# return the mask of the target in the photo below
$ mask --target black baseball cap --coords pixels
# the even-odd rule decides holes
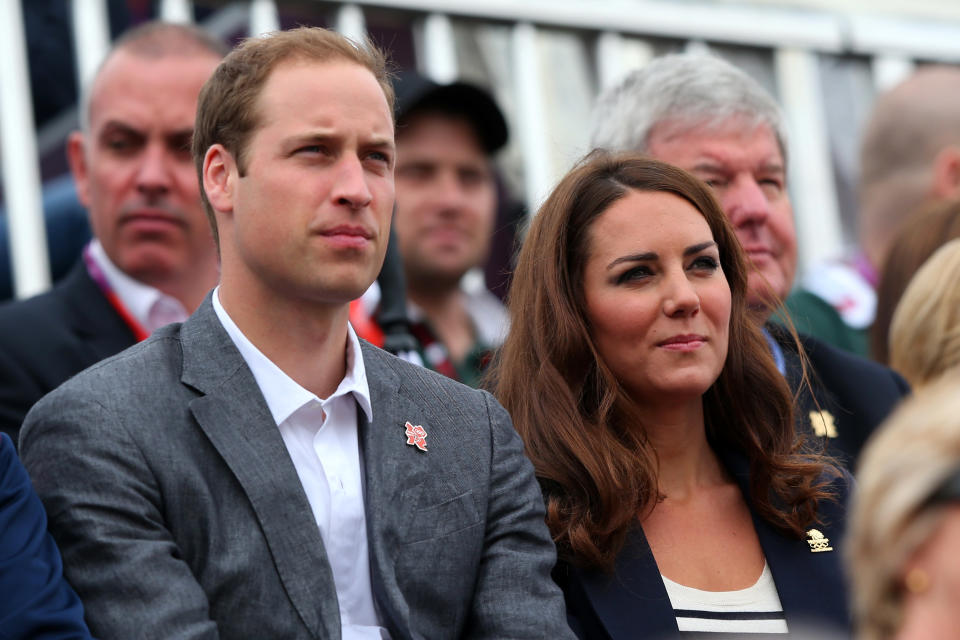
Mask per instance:
[[[447,114],[465,117],[473,126],[481,144],[488,154],[496,152],[506,144],[508,136],[507,124],[503,115],[490,93],[480,87],[464,82],[456,82],[448,84],[440,84],[428,79],[413,71],[408,70],[398,74],[394,81],[396,100],[395,110],[398,127],[402,127],[404,120],[413,113],[420,110],[436,110]]]

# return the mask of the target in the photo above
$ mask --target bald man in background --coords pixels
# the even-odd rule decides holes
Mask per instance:
[[[111,49],[81,101],[81,130],[72,133],[66,150],[80,201],[87,208],[94,238],[70,273],[48,293],[0,307],[0,428],[16,442],[23,417],[38,399],[78,372],[140,341],[162,325],[185,320],[217,282],[219,271],[216,249],[200,198],[199,186],[190,150],[198,93],[228,49],[225,45],[195,26],[150,21],[124,34]]]
[[[862,356],[868,354],[868,331],[875,318],[877,282],[893,238],[914,213],[930,203],[960,196],[960,67],[930,66],[919,69],[898,85],[877,98],[861,142],[858,217],[859,252],[847,261],[815,265],[804,275],[799,287],[785,303],[799,330]]]

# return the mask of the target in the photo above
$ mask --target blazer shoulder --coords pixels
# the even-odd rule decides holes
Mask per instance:
[[[877,382],[894,385],[904,393],[909,392],[909,387],[905,380],[895,371],[884,365],[842,350],[808,335],[801,335],[800,339],[806,353],[812,365],[818,372],[829,369],[844,377],[853,376],[867,384],[873,384]]]
[[[42,325],[54,324],[61,327],[64,321],[63,316],[67,311],[62,293],[57,287],[48,291],[24,300],[15,301],[11,300],[0,304],[0,340],[14,338],[18,339],[28,333],[27,328],[31,328],[29,333],[34,332],[38,322]]]
[[[147,339],[96,363],[72,377],[50,393],[50,396],[66,394],[100,392],[111,395],[122,395],[127,389],[140,393],[149,383],[163,380],[167,373],[171,373],[171,366],[182,361],[182,350],[180,340],[180,324],[172,324],[157,330]],[[172,379],[179,381],[179,371]]]
[[[408,362],[381,349],[361,339],[361,348],[368,375],[381,375],[385,373],[391,377],[395,376],[399,387],[418,388],[430,395],[439,395],[446,398],[452,398],[462,402],[472,402],[483,404],[486,398],[493,399],[487,391],[475,389],[422,366]]]

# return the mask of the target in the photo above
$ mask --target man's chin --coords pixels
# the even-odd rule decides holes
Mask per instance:
[[[463,277],[470,270],[460,265],[439,267],[435,265],[414,271],[408,269],[408,287],[437,291],[444,291],[458,287]]]
[[[780,306],[789,294],[789,287],[782,286],[782,279],[778,277],[776,282],[772,282],[772,279],[764,277],[762,273],[755,272],[748,278],[748,290],[747,303],[752,312],[761,313],[765,321],[774,310]]]

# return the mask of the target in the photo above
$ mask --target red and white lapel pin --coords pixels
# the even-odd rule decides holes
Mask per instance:
[[[406,445],[416,446],[420,451],[427,451],[426,441],[427,431],[420,425],[412,425],[408,420],[405,424],[405,434],[407,437]]]

